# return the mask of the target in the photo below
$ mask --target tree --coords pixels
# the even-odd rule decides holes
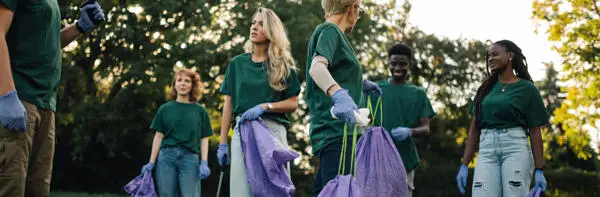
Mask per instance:
[[[71,45],[64,51],[63,75],[58,94],[56,155],[53,188],[68,188],[72,190],[101,191],[118,190],[139,172],[139,166],[148,161],[148,155],[153,133],[149,129],[150,122],[159,105],[166,101],[166,88],[171,80],[173,67],[177,65],[197,68],[204,82],[205,94],[213,94],[219,85],[217,77],[221,66],[212,62],[223,62],[234,55],[227,52],[216,53],[218,47],[224,44],[207,37],[202,37],[203,33],[217,30],[221,25],[210,12],[216,5],[203,1],[130,1],[100,1],[107,14],[107,21],[91,34]],[[60,1],[63,23],[73,23],[78,13],[79,1]],[[209,113],[214,114],[219,98],[204,96],[201,101],[207,106]]]
[[[600,19],[600,1],[594,0],[563,0],[559,1],[537,0],[533,4],[533,19],[537,22],[543,24],[545,28],[540,27],[539,30],[544,29],[550,41],[561,43],[555,49],[563,58],[562,80],[570,84],[561,91],[567,92],[566,100],[554,112],[553,122],[560,125],[565,132],[566,137],[578,158],[586,159],[591,157],[589,150],[590,137],[587,131],[591,131],[594,135],[600,135],[599,131],[600,115],[598,111],[600,90],[600,68],[594,65],[600,65]]]
[[[536,82],[536,86],[537,86],[543,99],[547,112],[551,113],[561,106],[561,104],[565,98],[560,96],[560,86],[557,84],[561,81],[558,77],[558,72],[555,68],[553,63],[545,63],[546,69],[546,73],[545,77],[542,81]]]
[[[577,157],[577,152],[569,145],[570,143],[560,123],[556,123],[555,121],[550,121],[553,122],[549,126],[544,128],[543,136],[545,150],[546,168],[552,169],[556,169],[567,166],[590,171],[596,171],[595,161],[592,159],[584,159]],[[560,91],[558,73],[555,69],[553,63],[546,63],[546,76],[543,80],[536,83],[546,106],[548,112],[552,112],[559,108],[564,100],[564,97],[560,97]],[[596,155],[590,147],[587,147],[586,152],[590,152],[592,156]]]

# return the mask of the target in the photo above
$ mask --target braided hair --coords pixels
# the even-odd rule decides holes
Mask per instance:
[[[494,43],[493,45],[503,46],[507,52],[511,52],[514,54],[511,61],[513,70],[516,72],[516,76],[522,79],[530,81],[533,83],[533,81],[527,69],[528,65],[526,59],[521,50],[515,43],[509,40],[501,40]],[[477,91],[475,98],[475,104],[476,126],[477,129],[481,129],[481,122],[480,124],[482,107],[481,104],[486,95],[490,92],[494,84],[498,81],[499,73],[498,71],[495,71],[490,74],[489,66],[488,62],[489,56],[486,51],[486,70],[488,77],[484,81]]]

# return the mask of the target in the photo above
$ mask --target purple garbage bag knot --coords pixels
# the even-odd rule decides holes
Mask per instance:
[[[134,179],[124,186],[124,190],[133,197],[156,197],[157,195],[155,191],[154,181],[151,172],[144,172],[143,174],[138,176]]]

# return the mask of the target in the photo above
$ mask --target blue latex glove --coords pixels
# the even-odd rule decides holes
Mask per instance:
[[[399,127],[392,129],[391,134],[395,141],[397,142],[401,142],[407,139],[412,133],[410,128],[404,127]]]
[[[240,122],[254,120],[258,119],[261,115],[265,113],[267,111],[261,106],[263,105],[258,105],[246,111],[241,117],[239,121]]]
[[[333,94],[332,99],[332,100],[334,104],[331,111],[334,116],[345,121],[347,124],[354,125],[356,122],[354,112],[355,111],[357,110],[357,106],[349,95],[347,89],[339,89]]]
[[[153,162],[149,162],[149,163],[143,166],[141,172],[143,175],[146,172],[151,172],[154,167],[154,163]]]
[[[466,165],[462,164],[461,165],[458,174],[456,178],[458,186],[459,192],[464,195],[465,193],[465,188],[467,185],[468,173],[468,169]]]
[[[83,32],[88,32],[92,31],[95,27],[105,20],[105,16],[102,9],[101,8],[97,1],[93,1],[95,2],[87,4],[80,8],[80,16],[77,22],[79,29],[85,31]]]
[[[199,167],[199,173],[200,179],[205,179],[209,177],[211,173],[210,168],[209,170],[208,164],[206,160],[202,160]]]
[[[544,171],[540,169],[536,169],[534,172],[535,181],[534,188],[532,189],[537,189],[542,191],[540,192],[545,192],[546,190],[547,184],[546,180],[544,176]]]
[[[224,143],[226,144],[221,144],[218,146],[217,153],[218,162],[220,166],[228,165],[230,164],[230,160],[228,150],[228,144]]]
[[[380,96],[382,93],[382,89],[375,83],[368,80],[364,80],[363,87],[363,91],[365,94],[369,94],[377,96]]]
[[[19,131],[26,131],[27,115],[26,109],[19,99],[16,91],[11,91],[6,94],[1,96],[0,97],[0,120],[2,127],[12,130]]]

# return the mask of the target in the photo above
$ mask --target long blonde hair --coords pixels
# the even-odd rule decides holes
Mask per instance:
[[[266,38],[268,39],[269,43],[267,51],[268,55],[268,74],[270,86],[277,91],[284,91],[287,87],[285,80],[296,67],[296,63],[291,55],[290,49],[290,45],[284,25],[279,18],[271,9],[261,7],[255,12],[254,17],[258,17],[262,19],[263,23],[263,31]],[[244,47],[247,52],[252,52],[254,45],[249,38]]]

